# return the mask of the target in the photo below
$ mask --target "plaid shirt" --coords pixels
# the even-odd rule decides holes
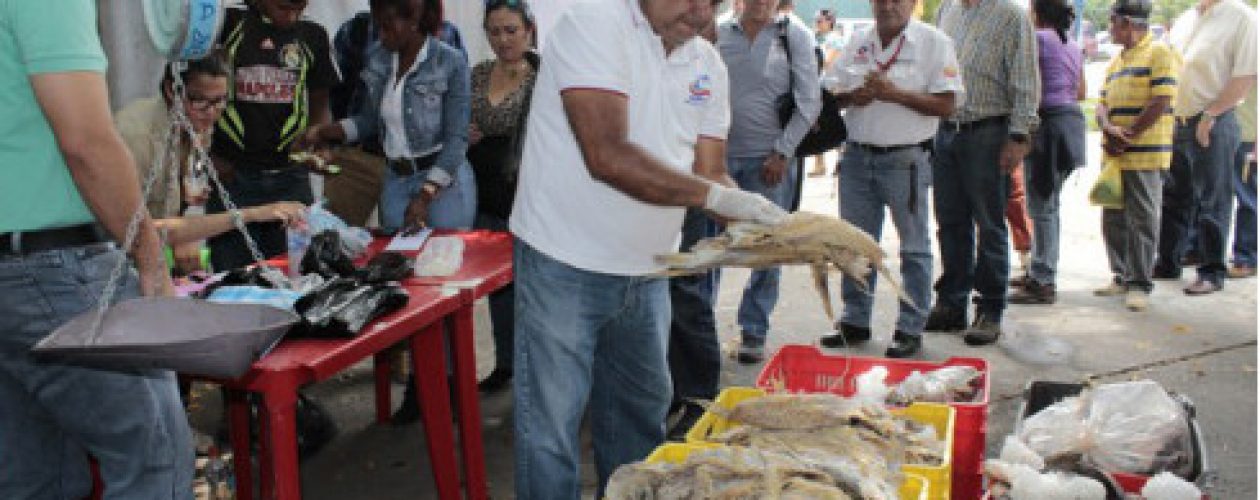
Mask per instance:
[[[964,123],[995,116],[1010,116],[1009,132],[1028,134],[1037,127],[1040,90],[1040,81],[1035,33],[1028,14],[1011,0],[979,0],[977,4],[969,7],[962,4],[960,0],[943,0],[939,12],[937,26],[954,40],[962,71],[967,97],[963,106],[957,110],[951,120]]]
[[[1175,101],[1178,91],[1176,75],[1179,67],[1179,57],[1167,44],[1153,40],[1149,33],[1133,48],[1123,51],[1112,60],[1107,70],[1106,83],[1100,94],[1102,102],[1108,109],[1108,119],[1115,125],[1126,127],[1134,123],[1150,100],[1157,97],[1168,97]],[[1132,140],[1125,153],[1119,156],[1104,155],[1104,163],[1118,162],[1122,170],[1156,170],[1169,168],[1172,155],[1175,124],[1171,102],[1169,108],[1155,123]]]

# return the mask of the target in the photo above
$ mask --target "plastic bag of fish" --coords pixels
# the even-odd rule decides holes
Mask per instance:
[[[915,370],[891,391],[887,399],[889,404],[906,405],[917,402],[930,402],[945,403],[974,401],[979,391],[976,384],[982,374],[979,370],[970,366],[949,366],[923,373]]]

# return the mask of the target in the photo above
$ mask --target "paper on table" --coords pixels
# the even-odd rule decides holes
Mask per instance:
[[[384,251],[417,251],[422,247],[432,233],[432,229],[426,228],[415,234],[409,236],[405,236],[401,234],[395,236],[386,247]]]

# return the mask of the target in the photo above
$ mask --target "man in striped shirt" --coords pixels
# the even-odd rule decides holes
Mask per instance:
[[[1124,50],[1110,62],[1101,101],[1096,108],[1096,120],[1104,135],[1104,167],[1121,169],[1123,208],[1104,208],[1102,225],[1110,266],[1114,276],[1111,284],[1094,292],[1099,296],[1124,295],[1126,307],[1134,311],[1145,310],[1152,287],[1151,270],[1156,249],[1163,171],[1168,169],[1172,155],[1174,123],[1171,104],[1177,93],[1178,57],[1169,46],[1154,39],[1148,30],[1151,0],[1119,0],[1113,8],[1110,20],[1110,33]]]
[[[966,103],[941,127],[936,137],[933,168],[934,200],[943,273],[936,285],[937,297],[926,330],[953,331],[965,329],[967,300],[973,288],[979,293],[975,319],[963,339],[972,346],[995,343],[1000,335],[1000,320],[1005,307],[1009,273],[1009,241],[1004,215],[1010,173],[1029,151],[1029,135],[1037,125],[1040,87],[1034,29],[1026,11],[1012,0],[944,0],[938,13],[939,27],[954,40],[967,95]]]

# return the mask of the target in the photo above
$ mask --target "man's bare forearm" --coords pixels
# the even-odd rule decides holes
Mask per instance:
[[[1232,109],[1237,106],[1239,102],[1246,98],[1248,93],[1256,83],[1256,75],[1231,78],[1216,100],[1205,109],[1205,113],[1214,116],[1220,115]]]
[[[628,141],[602,149],[601,158],[594,159],[588,158],[588,165],[600,165],[590,169],[593,177],[638,200],[651,204],[666,206],[700,207],[704,205],[710,185],[700,178],[671,168],[640,147]]]
[[[1139,115],[1130,129],[1135,135],[1140,134],[1156,123],[1162,115],[1166,114],[1171,104],[1171,98],[1167,96],[1158,96],[1150,100],[1143,108]]]

